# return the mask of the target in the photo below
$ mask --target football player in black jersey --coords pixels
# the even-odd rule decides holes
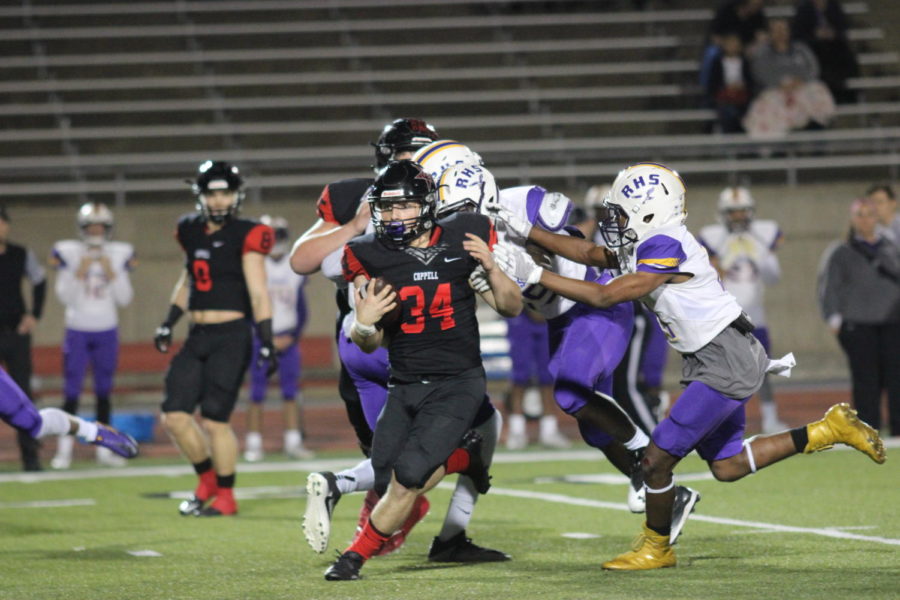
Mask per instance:
[[[193,189],[197,202],[197,212],[179,219],[176,236],[185,253],[185,267],[174,289],[169,314],[156,332],[155,345],[160,352],[167,352],[172,342],[172,328],[187,309],[191,322],[188,337],[180,350],[173,358],[166,376],[162,421],[176,445],[194,466],[199,481],[192,498],[181,503],[179,510],[182,515],[210,516],[233,515],[238,511],[233,494],[238,445],[229,421],[244,375],[251,359],[251,316],[255,321],[262,346],[257,360],[266,362],[271,373],[277,366],[273,340],[270,299],[268,295],[264,260],[275,241],[271,227],[239,218],[243,180],[236,167],[226,162],[208,161],[201,165]],[[192,416],[199,405],[203,424],[203,431]]]
[[[344,276],[355,288],[356,316],[351,328],[351,339],[364,351],[371,352],[386,344],[390,361],[389,396],[374,434],[372,455],[377,491],[384,492],[359,535],[324,575],[327,580],[357,579],[363,562],[375,554],[409,515],[418,496],[438,483],[445,474],[457,472],[471,475],[481,493],[488,491],[488,477],[470,430],[487,391],[481,358],[475,296],[468,277],[479,265],[485,270],[490,289],[484,298],[503,316],[515,316],[523,310],[519,286],[495,265],[491,249],[497,235],[486,216],[460,212],[435,222],[437,188],[432,177],[415,162],[404,160],[390,163],[378,176],[368,196],[375,232],[349,241],[343,255]],[[378,327],[381,318],[400,304],[400,317],[385,330]],[[378,276],[389,283],[376,293]]]

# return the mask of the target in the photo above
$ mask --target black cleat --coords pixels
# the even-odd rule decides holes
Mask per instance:
[[[349,551],[340,555],[337,559],[325,572],[325,579],[329,581],[341,581],[358,580],[360,577],[359,572],[364,561],[363,557],[355,552]]]
[[[465,536],[465,530],[446,541],[442,541],[436,536],[433,541],[428,556],[428,560],[434,562],[450,562],[471,563],[498,562],[510,560],[510,555],[497,550],[482,547],[472,543],[471,539]]]
[[[630,486],[628,492],[627,503],[630,511],[634,513],[643,513],[645,510],[645,499],[646,493],[644,489],[644,478],[641,464],[644,454],[645,447],[632,452],[632,463],[630,477]]]
[[[322,554],[328,548],[332,515],[335,507],[342,495],[338,487],[335,474],[327,471],[310,474],[307,479],[306,493],[307,491],[306,508],[302,523],[304,534],[308,543],[313,550]]]
[[[485,464],[481,454],[481,450],[483,439],[480,433],[475,430],[469,430],[463,437],[460,447],[468,452],[469,456],[469,467],[461,473],[471,478],[477,491],[481,494],[486,494],[490,487],[491,476],[489,475],[488,468]]]
[[[700,494],[696,491],[685,486],[676,486],[674,502],[672,510],[672,516],[669,540],[669,545],[674,545],[677,541],[689,516],[694,510],[696,504],[700,499]]]
[[[179,505],[179,513],[183,516],[189,516],[194,515],[202,509],[206,501],[204,500],[200,500],[196,495],[192,495],[191,498],[182,501]]]

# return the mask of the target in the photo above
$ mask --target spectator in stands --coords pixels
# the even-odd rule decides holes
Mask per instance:
[[[851,48],[847,36],[849,21],[839,0],[799,0],[792,23],[792,34],[794,39],[808,45],[816,56],[821,67],[821,78],[828,87],[838,103],[847,103],[856,101],[855,92],[847,88],[846,79],[859,75],[859,67],[855,54]]]
[[[900,246],[900,214],[897,214],[897,200],[892,186],[885,184],[876,184],[869,188],[866,195],[874,204],[876,211],[878,221],[877,226],[879,232],[896,245]]]
[[[547,323],[541,314],[526,308],[519,316],[508,319],[507,337],[509,342],[509,352],[512,363],[511,375],[509,428],[507,433],[506,446],[510,451],[524,449],[528,444],[528,438],[523,403],[526,392],[530,386],[536,384],[539,391],[543,410],[539,427],[539,444],[551,448],[568,448],[572,443],[559,431],[556,414],[557,408],[553,390],[553,379],[548,369],[550,354]]]
[[[722,133],[737,133],[743,131],[742,121],[750,102],[753,85],[750,63],[744,55],[742,41],[736,33],[724,35],[722,42],[722,52],[712,63],[708,86],[706,90],[708,104],[717,110],[717,129]]]
[[[31,351],[31,334],[42,314],[46,290],[46,273],[33,252],[23,246],[8,242],[10,218],[5,207],[0,206],[0,286],[4,290],[0,297],[0,359],[12,379],[28,398],[33,400],[31,389],[32,362]],[[38,453],[39,443],[21,428],[18,432],[18,439],[24,471],[41,471]],[[27,310],[21,291],[22,278],[27,278],[32,286],[31,310]]]
[[[289,258],[292,240],[286,219],[265,215],[259,220],[274,230],[275,242],[265,262],[269,293],[272,303],[274,343],[278,356],[278,373],[283,402],[284,430],[284,452],[289,458],[302,459],[312,458],[313,453],[304,446],[302,433],[302,393],[297,389],[301,373],[301,359],[299,340],[306,321],[306,302],[303,290],[307,278],[292,271]],[[251,386],[244,457],[246,461],[254,462],[262,460],[264,456],[262,437],[262,417],[268,379],[264,363],[251,362],[250,368]],[[258,354],[261,344],[259,337],[254,336],[254,355]]]
[[[710,25],[703,57],[701,62],[700,79],[701,86],[706,90],[709,86],[709,81],[712,71],[713,62],[721,55],[724,38],[729,35],[733,34],[738,36],[746,53],[750,54],[755,47],[767,40],[767,22],[764,10],[764,0],[723,0],[718,7]]]
[[[826,253],[819,281],[820,300],[823,316],[846,354],[851,375],[853,403],[861,418],[877,430],[881,427],[881,395],[887,390],[890,436],[900,435],[900,248],[878,232],[877,208],[869,197],[855,200],[851,207],[851,228],[846,241],[832,246]]]
[[[743,122],[745,129],[751,137],[764,138],[776,138],[785,136],[790,130],[807,128],[818,129],[826,126],[835,112],[834,100],[827,88],[819,79],[819,64],[811,50],[801,42],[795,42],[791,38],[788,22],[784,18],[770,21],[770,42],[762,45],[755,51],[751,62],[754,81],[761,92],[753,102]]]
[[[110,240],[114,222],[113,214],[105,204],[87,201],[79,210],[76,219],[80,234],[80,240],[71,239],[58,241],[53,248],[49,264],[57,270],[55,286],[56,295],[65,308],[65,333],[63,347],[64,373],[64,410],[73,416],[78,413],[79,399],[86,370],[90,364],[96,398],[96,421],[109,425],[111,418],[110,395],[118,359],[118,307],[129,305],[133,296],[129,273],[136,264],[132,244]],[[58,437],[57,451],[50,465],[55,469],[68,469],[71,463],[74,438],[68,435]],[[126,460],[101,445],[96,448],[96,462],[108,466],[124,466]]]

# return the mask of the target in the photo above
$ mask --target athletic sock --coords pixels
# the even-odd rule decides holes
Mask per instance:
[[[358,491],[365,491],[374,488],[374,472],[370,458],[362,461],[353,467],[339,472],[335,474],[337,486],[342,495]]]
[[[46,408],[40,410],[41,420],[41,426],[36,436],[38,438],[53,436],[65,435],[69,433],[71,427],[71,423],[69,415],[60,409],[54,408]]]
[[[635,426],[635,434],[631,439],[624,444],[627,449],[633,451],[646,447],[649,443],[649,438],[643,430]]]
[[[808,443],[808,433],[807,426],[795,428],[790,430],[790,432],[795,448],[798,453],[803,453]]]
[[[382,546],[390,537],[377,530],[369,518],[360,533],[349,547],[343,552],[355,552],[367,560],[376,554]]]
[[[447,460],[445,464],[446,474],[458,473],[463,472],[468,469],[470,462],[470,456],[468,451],[461,448],[456,448]]]

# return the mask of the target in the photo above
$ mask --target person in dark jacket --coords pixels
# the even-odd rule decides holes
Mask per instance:
[[[820,300],[823,314],[846,354],[851,374],[853,402],[860,418],[879,430],[881,423],[881,398],[883,390],[887,390],[890,436],[900,435],[900,249],[877,230],[876,208],[870,199],[862,198],[853,202],[851,209],[851,227],[847,240],[827,252],[819,280]]]
[[[856,56],[850,46],[847,36],[849,20],[843,9],[839,0],[798,0],[792,24],[792,36],[795,40],[803,42],[812,49],[821,67],[820,78],[829,88],[837,103],[850,103],[856,100],[855,92],[847,87],[847,78],[859,76],[859,67]]]

